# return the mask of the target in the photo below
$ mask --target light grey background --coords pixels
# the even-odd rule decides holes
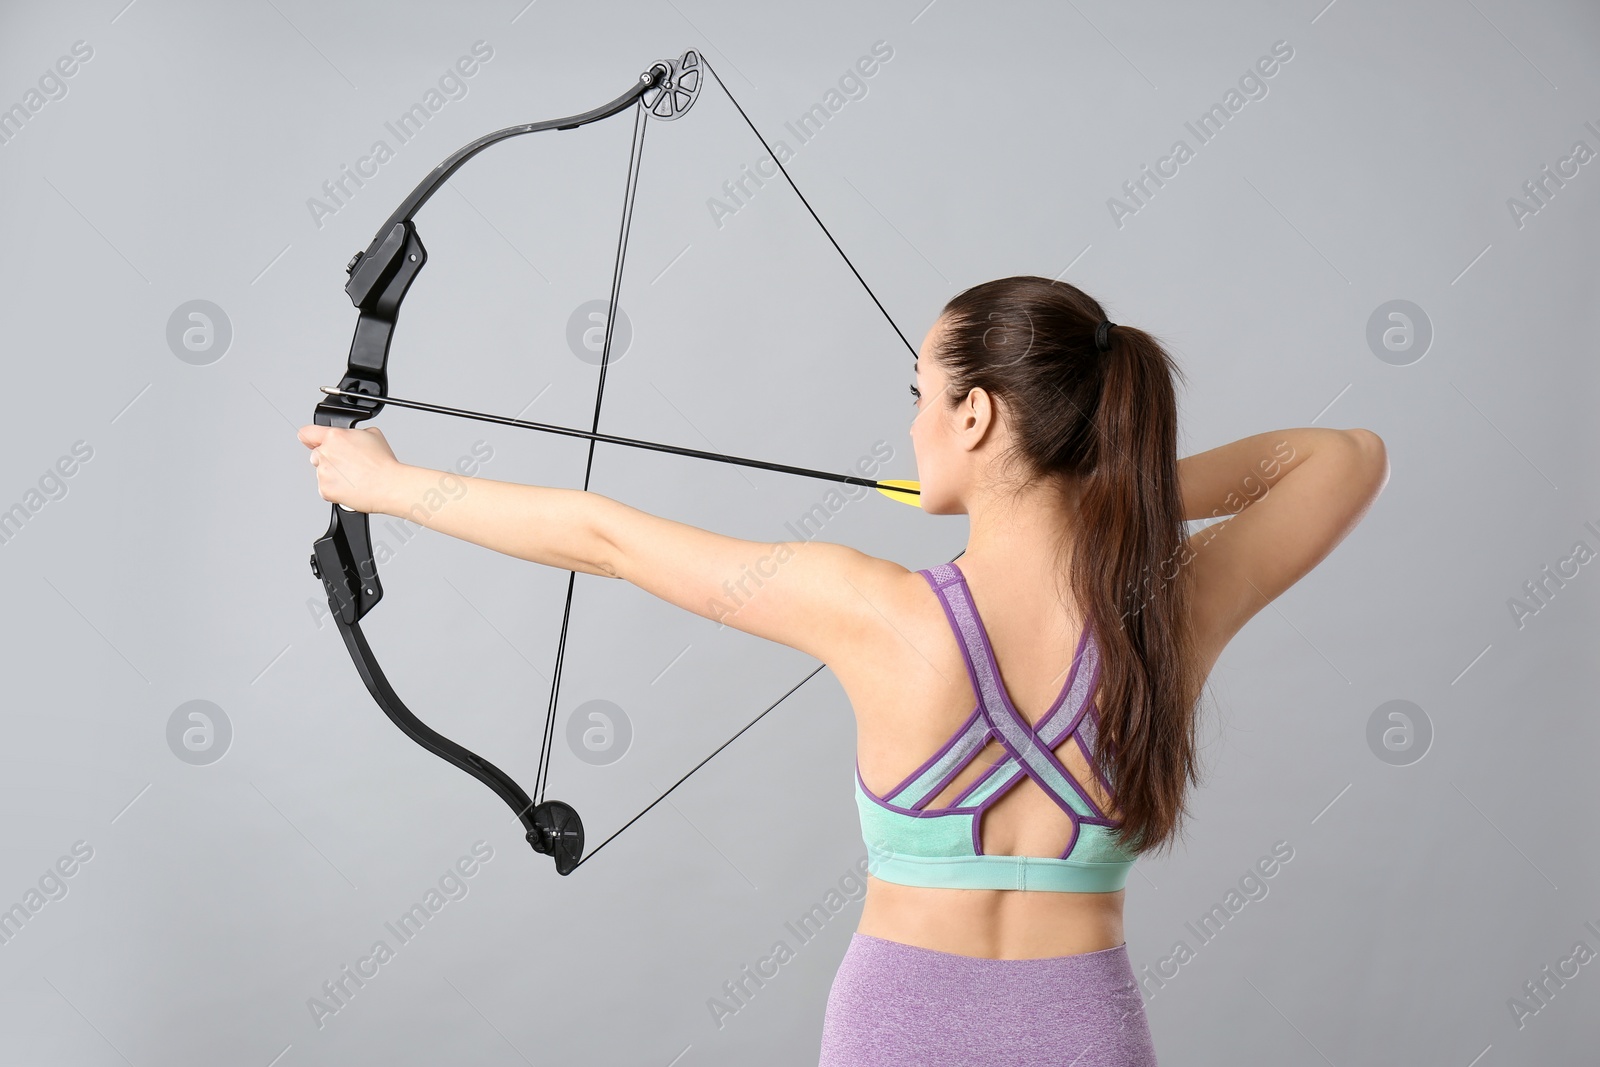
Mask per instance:
[[[824,672],[577,874],[560,879],[490,792],[402,738],[361,689],[305,561],[327,518],[294,431],[342,368],[355,315],[341,290],[345,262],[434,163],[484,131],[589,109],[617,95],[653,61],[700,47],[769,138],[816,103],[880,40],[894,55],[792,160],[796,179],[915,344],[945,299],[977,280],[1023,272],[1065,277],[1167,342],[1186,370],[1184,452],[1285,425],[1370,426],[1387,440],[1394,476],[1372,514],[1324,565],[1254,620],[1222,656],[1206,698],[1207,771],[1185,847],[1129,880],[1126,933],[1163,1064],[1530,1064],[1593,1059],[1600,963],[1533,998],[1523,986],[1600,936],[1595,849],[1595,564],[1546,572],[1600,547],[1595,471],[1597,162],[1586,163],[1520,224],[1507,203],[1580,142],[1600,150],[1599,11],[1587,3],[1030,4],[721,2],[365,4],[8,3],[0,14],[0,107],[17,103],[78,40],[94,54],[0,151],[0,300],[7,379],[0,508],[20,503],[80,440],[93,454],[0,550],[5,723],[0,907],[23,901],[78,841],[93,853],[0,949],[0,1060],[7,1064],[814,1064],[828,988],[860,909],[848,901],[807,944],[785,925],[853,883],[862,854],[850,792],[853,728],[840,688]],[[909,478],[909,358],[788,189],[770,184],[717,226],[706,203],[763,152],[715,85],[683,121],[650,128],[624,298],[635,338],[610,377],[605,429],[840,470],[886,440]],[[392,360],[394,394],[579,424],[592,405],[593,371],[565,343],[572,310],[606,293],[629,122],[501,144],[469,165],[417,218],[432,259],[407,301]],[[629,587],[579,585],[549,794],[577,803],[597,841],[812,668],[807,658],[667,609]],[[424,533],[398,548],[368,630],[398,689],[425,718],[528,782],[533,776],[564,577]],[[824,484],[602,449],[593,487],[634,505],[742,536],[771,539],[828,493]],[[486,442],[485,477],[574,484],[581,445],[390,409],[379,421],[405,460],[443,468]],[[306,204],[480,40],[493,58],[335,214],[317,224]],[[822,535],[921,568],[954,555],[965,527],[874,498],[849,503]],[[481,840],[493,858],[319,1028],[309,1004]],[[565,746],[566,715],[591,698],[623,707],[634,735],[622,760],[591,766]],[[233,331],[222,358],[197,367],[168,346],[168,318],[190,300],[214,301]],[[169,720],[189,700],[214,702],[232,728],[221,759],[195,766],[169,748]],[[1368,319],[1391,300],[1414,302],[1434,333],[1428,352],[1382,360],[1368,343]],[[1209,144],[1187,130],[1278,41],[1294,53]],[[1433,733],[1424,758],[1396,767],[1368,742],[1370,721],[1409,700]],[[1294,856],[1208,940],[1194,928],[1279,841]],[[1195,156],[1119,225],[1107,203],[1182,138]],[[796,954],[720,1028],[708,1003],[783,940]]]

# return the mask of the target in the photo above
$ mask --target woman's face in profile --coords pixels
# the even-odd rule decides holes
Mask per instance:
[[[916,412],[909,429],[916,460],[918,478],[921,483],[921,507],[929,514],[960,514],[966,510],[960,498],[960,455],[951,424],[952,413],[946,395],[948,376],[933,354],[938,343],[942,323],[937,320],[924,339],[915,366],[914,394],[916,398]]]

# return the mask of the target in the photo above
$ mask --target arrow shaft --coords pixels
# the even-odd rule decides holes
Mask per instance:
[[[589,431],[553,424],[524,420],[389,396],[376,397],[325,386],[321,391],[328,395],[382,403],[404,408],[598,442],[665,453],[877,489],[919,495],[917,490],[888,485],[869,478],[840,474],[795,466]]]

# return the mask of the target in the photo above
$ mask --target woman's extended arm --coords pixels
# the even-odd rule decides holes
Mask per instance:
[[[755,635],[785,644],[828,662],[879,619],[871,602],[878,584],[905,569],[841,545],[815,542],[762,543],[725,536],[650,514],[592,492],[471,478],[400,464],[377,429],[341,430],[306,426],[299,435],[317,462],[319,490],[323,498],[361,511],[393,515],[507,555],[566,570],[624,579],[676,606]]]

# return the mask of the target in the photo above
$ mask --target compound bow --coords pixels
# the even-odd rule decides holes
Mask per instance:
[[[452,154],[428,174],[384,223],[367,248],[348,263],[345,289],[359,313],[345,373],[338,387],[326,389],[314,415],[315,424],[348,429],[378,414],[387,403],[583,437],[589,442],[582,488],[588,490],[597,440],[625,444],[874,487],[905,500],[916,483],[880,482],[600,435],[600,416],[645,133],[649,121],[672,121],[685,115],[697,100],[706,72],[717,82],[913,357],[917,354],[799,190],[752,121],[703,57],[691,49],[674,61],[657,62],[624,94],[596,109],[570,117],[510,127],[482,136]],[[633,108],[634,129],[591,428],[586,432],[389,398],[386,362],[400,306],[427,257],[412,218],[462,165],[489,146],[522,134],[578,128]],[[823,669],[818,666],[586,855],[582,820],[571,804],[544,798],[576,575],[570,573],[533,797],[494,764],[427,726],[406,706],[389,683],[359,623],[384,595],[371,542],[368,515],[334,504],[328,531],[314,542],[310,566],[325,588],[334,620],[363,682],[381,709],[413,741],[487,785],[514,811],[535,851],[553,857],[558,874],[568,875],[659,803],[688,778]]]

